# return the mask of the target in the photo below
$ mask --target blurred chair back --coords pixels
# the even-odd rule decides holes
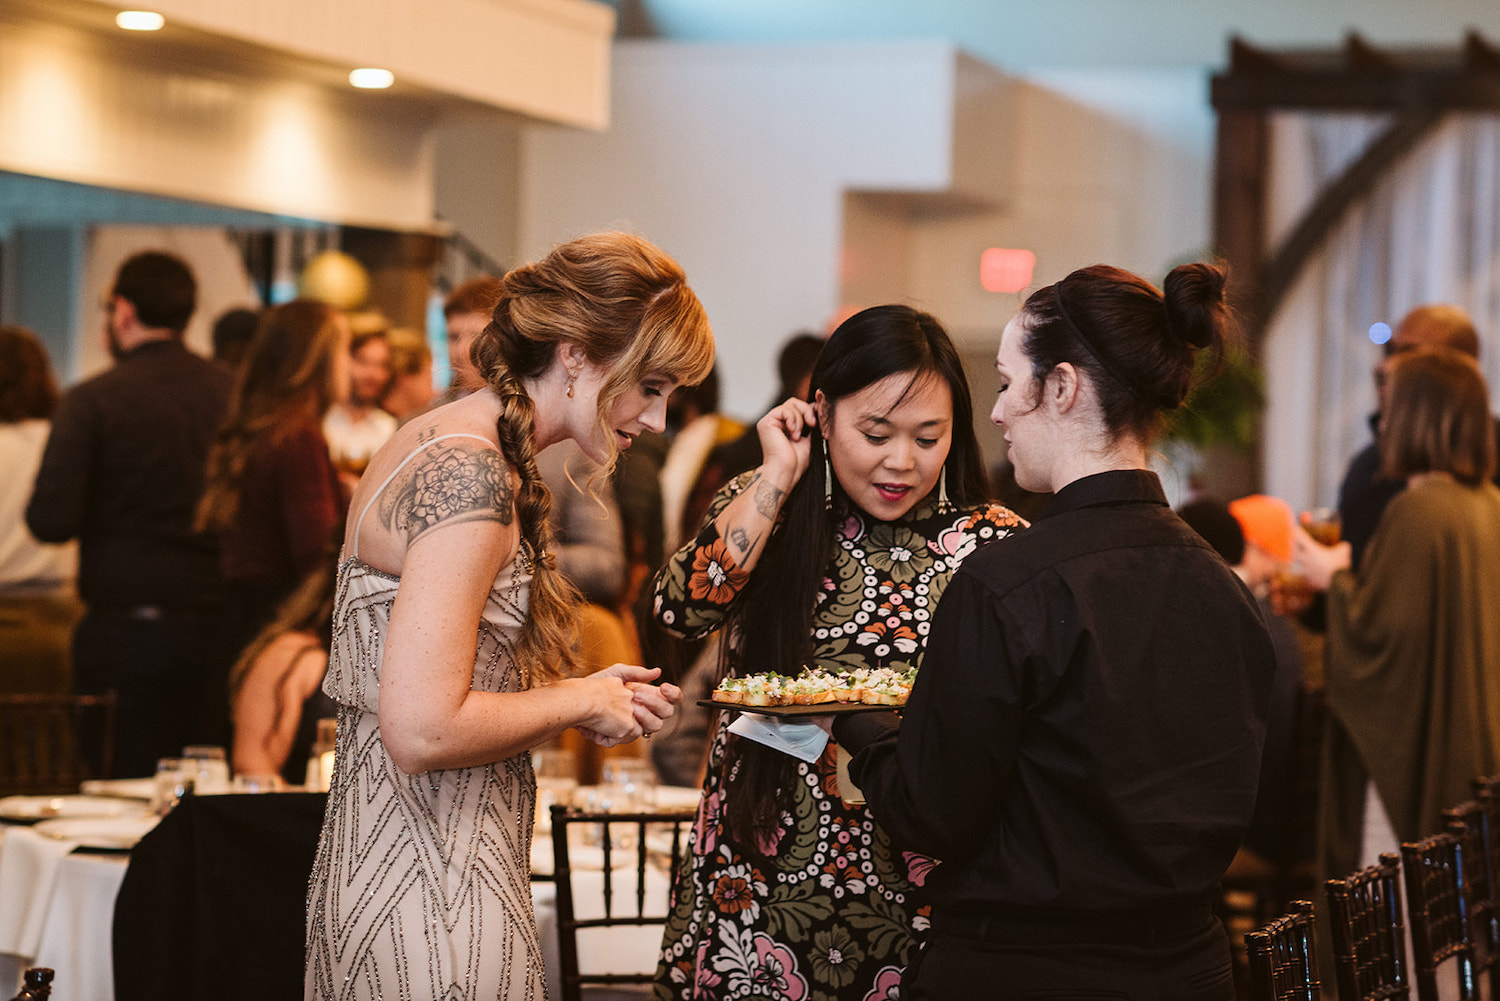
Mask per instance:
[[[1245,937],[1251,980],[1253,1001],[1316,1001],[1321,998],[1321,985],[1317,977],[1313,906],[1310,901],[1293,901],[1291,912],[1274,920],[1260,929],[1247,933]]]
[[[116,698],[113,694],[93,695],[0,694],[0,795],[49,795],[76,793],[81,782],[87,779],[112,777]]]
[[[1438,968],[1449,959],[1455,960],[1459,1001],[1478,1001],[1479,997],[1465,896],[1464,856],[1461,839],[1466,833],[1462,824],[1455,824],[1446,832],[1425,838],[1418,842],[1402,844],[1401,851],[1412,945],[1414,978],[1419,1001],[1440,1001]]]
[[[1490,998],[1500,998],[1500,912],[1497,908],[1497,875],[1500,871],[1500,820],[1496,813],[1496,803],[1486,787],[1488,780],[1475,780],[1476,797],[1442,812],[1449,829],[1460,839],[1465,884],[1462,888],[1468,913],[1470,938],[1477,975],[1488,977]]]
[[[1343,878],[1326,881],[1337,994],[1341,1001],[1380,1001],[1410,998],[1400,882],[1400,857],[1394,853],[1382,854],[1379,864]]]
[[[47,968],[30,968],[25,971],[21,991],[11,1001],[48,1001],[51,995],[51,985],[54,978],[54,970]]]
[[[550,807],[556,896],[561,1001],[581,1001],[584,985],[648,984],[654,979],[651,973],[625,972],[580,973],[579,930],[617,926],[665,926],[670,906],[669,893],[656,900],[648,891],[648,876],[652,867],[665,871],[665,887],[673,887],[687,849],[687,840],[696,813],[689,811],[626,813],[586,812],[562,804]],[[577,845],[570,846],[570,829],[576,842],[589,841],[590,851],[599,850],[599,858],[589,860],[588,869],[598,868],[602,879],[602,917],[580,918],[575,875]]]

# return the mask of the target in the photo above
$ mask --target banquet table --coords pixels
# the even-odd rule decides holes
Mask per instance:
[[[233,915],[188,913],[205,907],[222,911],[222,901],[204,904],[201,875],[196,890],[155,890],[159,876],[141,872],[148,850],[138,849],[134,884],[161,898],[154,905],[172,907],[176,923],[145,921],[139,906],[121,908],[134,914],[123,929],[114,926],[131,856],[123,852],[90,852],[46,836],[28,826],[0,823],[0,998],[13,995],[27,966],[48,966],[57,971],[53,996],[59,1001],[115,1001],[115,944],[123,939],[134,944],[120,954],[140,966],[171,957],[167,967],[181,977],[193,966],[194,937],[206,926],[224,925]],[[288,893],[303,897],[310,860],[299,868],[297,845],[315,844],[323,797],[319,794],[280,794],[189,797],[177,809],[173,827],[191,831],[167,851],[172,859],[196,853],[182,846],[195,840],[215,846],[208,860],[185,865],[191,869],[233,870],[244,865],[238,851],[220,852],[224,829],[235,829],[234,837],[262,845],[291,838],[291,856],[272,871],[283,875],[267,877],[248,872],[242,882],[279,882],[276,915],[284,915]],[[655,967],[661,928],[648,926],[586,930],[579,939],[580,968],[585,972],[651,972]],[[551,996],[557,996],[556,886],[540,877],[532,883],[533,899]],[[602,915],[603,872],[575,862],[573,878],[575,903],[580,918]],[[539,834],[533,844],[533,869],[550,872],[551,846],[546,834]],[[669,889],[666,874],[652,869],[647,876],[647,895],[665,903]],[[242,979],[217,968],[218,997],[234,997]],[[285,925],[287,921],[254,921],[254,898],[234,938],[256,923]],[[613,872],[617,892],[634,889],[634,873]],[[286,953],[284,941],[273,948],[257,946],[249,951]],[[301,912],[298,908],[291,933],[301,936]],[[126,898],[139,897],[141,890],[125,890]]]

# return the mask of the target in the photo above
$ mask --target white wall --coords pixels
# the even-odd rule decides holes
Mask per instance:
[[[774,387],[773,358],[781,341],[798,329],[823,326],[840,307],[845,190],[940,193],[953,186],[955,158],[955,90],[961,56],[948,46],[933,44],[761,48],[622,43],[616,50],[612,128],[597,134],[531,126],[523,137],[520,229],[524,256],[533,257],[573,235],[614,225],[638,232],[677,257],[706,306],[717,335],[726,409],[743,417],[757,413]]]

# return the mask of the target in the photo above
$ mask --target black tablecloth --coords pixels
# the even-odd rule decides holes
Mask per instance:
[[[325,793],[187,796],[134,850],[116,904],[112,933],[116,1001],[165,1001],[169,999],[293,999],[302,995],[306,892],[327,799]]]

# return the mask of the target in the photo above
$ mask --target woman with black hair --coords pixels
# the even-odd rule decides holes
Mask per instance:
[[[833,332],[812,371],[809,400],[789,399],[758,422],[764,461],[720,490],[699,536],[677,553],[657,577],[655,612],[660,623],[691,639],[725,626],[725,673],[797,672],[805,665],[848,673],[861,668],[919,666],[931,611],[958,563],[980,543],[1004,535],[1021,524],[1009,510],[987,503],[967,383],[954,345],[933,316],[890,304],[861,311]],[[850,786],[840,784],[833,745],[811,764],[739,737],[720,718],[710,750],[705,791],[688,863],[681,870],[656,979],[655,998],[768,996],[786,999],[882,996],[898,979],[925,919],[914,898],[932,862],[895,850]]]
[[[1003,428],[1019,486],[1055,495],[1028,530],[977,553],[955,575],[933,619],[927,657],[901,720],[842,717],[832,731],[855,755],[850,769],[893,841],[943,859],[928,886],[932,932],[901,986],[901,999],[1080,997],[1228,1001],[1234,997],[1228,937],[1210,908],[1251,819],[1276,659],[1254,597],[1210,546],[1171,511],[1147,460],[1150,442],[1189,390],[1197,350],[1222,343],[1227,321],[1221,268],[1193,263],[1172,270],[1162,292],[1133,274],[1105,266],[1086,267],[1033,294],[1003,332],[996,364],[1000,395],[990,418]]]

